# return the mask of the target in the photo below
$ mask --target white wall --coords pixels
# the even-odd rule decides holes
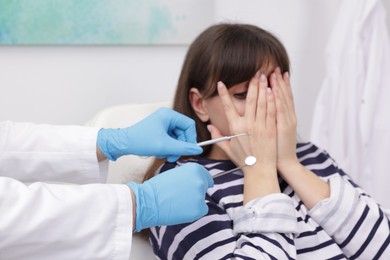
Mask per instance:
[[[165,101],[172,99],[178,76],[187,47],[183,46],[86,46],[26,47],[0,47],[0,90],[0,121],[5,120],[41,122],[57,124],[83,124],[101,109],[112,105],[131,102],[135,103]],[[299,122],[299,132],[305,139],[309,136],[313,106],[324,75],[324,48],[340,1],[312,0],[244,0],[240,1],[228,0],[214,0],[216,21],[237,21],[253,23],[271,31],[281,39],[289,52],[292,64],[292,79]],[[390,10],[390,0],[384,0],[388,10]]]
[[[61,124],[82,124],[103,108],[116,104],[132,102],[138,103],[163,101],[171,99],[187,47],[181,46],[162,47],[134,46],[111,47],[105,46],[94,47],[88,46],[83,47],[0,47],[1,92],[0,97],[0,120],[28,121]]]

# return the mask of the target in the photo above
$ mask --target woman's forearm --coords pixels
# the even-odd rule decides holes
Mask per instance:
[[[243,168],[244,174],[244,202],[243,200],[244,205],[250,201],[254,199],[260,198],[270,194],[277,193],[281,193],[280,189],[277,176],[276,167],[265,167],[261,165],[257,166],[251,166]]]
[[[314,207],[317,203],[324,199],[329,198],[330,194],[330,187],[328,183],[324,181],[316,175],[311,171],[298,162],[299,163],[292,164],[285,168],[280,170],[280,174],[283,179],[287,182],[302,201],[307,208],[310,209]]]

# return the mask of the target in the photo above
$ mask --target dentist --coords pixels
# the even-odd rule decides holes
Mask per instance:
[[[132,239],[132,232],[156,225],[171,225],[193,221],[206,214],[208,208],[205,202],[205,193],[208,188],[213,186],[213,181],[208,172],[199,164],[187,164],[159,175],[141,184],[134,183],[124,184],[103,184],[107,175],[107,159],[115,160],[123,155],[131,154],[143,156],[154,156],[174,161],[182,155],[200,154],[202,150],[196,143],[196,134],[194,121],[170,109],[162,108],[131,127],[118,129],[100,129],[77,126],[56,126],[6,122],[0,123],[0,259],[37,259],[41,260],[64,259],[129,259]],[[64,182],[87,185],[59,185],[51,182]]]

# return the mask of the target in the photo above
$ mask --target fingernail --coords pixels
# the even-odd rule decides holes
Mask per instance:
[[[218,81],[217,86],[220,90],[221,89],[223,88],[223,83],[220,81]]]
[[[210,133],[211,133],[212,129],[212,126],[211,125],[207,125],[207,128]]]
[[[289,79],[289,72],[285,72],[284,75],[285,78],[288,79]]]
[[[276,74],[274,73],[273,72],[271,76],[273,76],[271,77],[275,79],[276,78]]]
[[[266,82],[266,80],[267,80],[265,75],[263,74],[261,74],[260,78],[261,82]]]
[[[260,74],[260,71],[257,71],[255,75],[255,78],[259,78]]]
[[[272,91],[271,88],[268,87],[267,89],[267,93],[268,95],[272,95]]]
[[[279,66],[277,68],[276,66],[275,72],[277,73],[281,73],[281,70]]]

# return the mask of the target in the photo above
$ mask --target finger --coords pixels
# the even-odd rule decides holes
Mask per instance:
[[[174,133],[178,130],[182,131],[184,135],[185,141],[191,143],[196,143],[196,136],[197,138],[196,130],[195,121],[192,119],[176,111],[170,109],[166,109],[166,111],[168,119],[170,119],[169,124],[168,131]]]
[[[203,152],[202,148],[196,144],[191,143],[187,142],[187,138],[185,135],[185,131],[182,130],[178,128],[174,128],[171,132],[168,137],[165,138],[170,138],[168,142],[167,143],[166,155],[164,156],[157,156],[157,158],[162,158],[166,157],[168,162],[174,162],[178,160],[181,156],[186,155],[195,155],[199,154]]]
[[[281,97],[281,98],[286,105],[287,110],[285,111],[288,112],[292,112],[294,111],[293,107],[293,103],[288,92],[288,86],[289,82],[286,82],[284,78],[281,73],[281,71],[279,67],[278,67],[275,69],[275,73],[279,88],[279,93]]]
[[[215,125],[208,125],[207,127],[211,135],[211,139],[214,139],[218,138],[223,137],[223,136],[219,130],[219,129],[214,126]],[[222,150],[227,151],[225,150],[229,148],[228,143],[230,141],[225,141],[217,143],[215,145],[219,146]]]
[[[209,210],[209,208],[204,199],[203,201],[202,199],[199,211],[199,215],[194,217],[196,218],[190,221],[192,221],[196,220],[206,215]],[[213,185],[211,186],[210,187],[210,188],[214,186]],[[211,176],[210,173],[209,175]]]
[[[214,139],[218,138],[223,137],[223,136],[219,130],[218,128],[213,125],[209,124],[211,125],[207,125],[207,128],[211,135],[211,138]]]
[[[210,188],[214,186],[214,181],[210,173],[207,169],[202,166],[198,164],[199,166],[199,170],[201,173],[204,179],[204,182],[208,184],[206,185],[204,185],[204,193],[206,193],[208,188]],[[206,207],[207,209],[207,206]]]
[[[273,77],[274,77],[276,82],[276,86],[278,90],[280,98],[283,103],[287,104],[287,100],[285,96],[284,90],[285,90],[284,84],[285,84],[280,72],[280,68],[278,67],[274,70]]]
[[[260,73],[259,70],[251,80],[249,84],[246,100],[245,115],[249,122],[253,122],[255,121],[256,113],[257,100],[258,96],[258,91],[260,78]]]
[[[267,88],[267,129],[275,130],[276,128],[276,106],[273,92],[271,88]]]
[[[214,181],[209,171],[203,166],[197,163],[190,162],[185,164],[184,164],[180,167],[185,167],[181,169],[184,172],[196,172],[196,173],[201,175],[201,178],[202,180],[205,185],[203,185],[203,189],[204,193],[206,193],[208,188],[210,188],[214,186]],[[182,169],[186,169],[185,171]]]
[[[234,123],[240,117],[234,106],[232,102],[228,91],[225,85],[220,80],[217,84],[217,86],[218,94],[221,99],[221,100],[225,114],[228,120],[229,124],[230,125]]]
[[[276,119],[279,125],[285,124],[286,120],[286,109],[287,109],[284,101],[281,95],[281,93],[279,85],[276,79],[276,77],[275,73],[272,73],[270,78],[272,89],[274,96],[276,111]]]
[[[295,113],[294,97],[293,96],[291,85],[289,74],[290,73],[286,72],[283,74],[283,78],[286,83],[286,91],[288,100],[290,100],[290,105],[289,109]]]
[[[181,156],[168,156],[167,159],[168,162],[173,162],[177,161],[180,157]],[[159,158],[158,156],[157,158]]]
[[[291,85],[289,80],[288,73],[283,75],[281,75],[280,71],[280,67],[275,70],[276,71],[277,77],[279,84],[278,92],[282,98],[283,116],[280,116],[281,119],[283,119],[282,124],[285,124],[285,126],[291,126],[296,125],[296,117],[295,113],[294,102],[291,89]]]
[[[185,132],[182,130],[178,128],[176,128],[172,130],[173,134],[174,135],[169,135],[176,139],[180,141],[186,141],[186,139]]]
[[[246,136],[241,136],[243,137],[235,138],[234,139],[216,143],[214,145],[218,146],[219,148],[227,154],[229,158],[232,158],[234,151],[238,151],[235,149],[239,149],[240,151],[244,151],[242,144],[240,143],[238,139],[248,137]],[[208,125],[208,129],[211,135],[211,138],[214,139],[218,138],[223,136],[219,130],[219,129],[212,125]],[[236,145],[234,149],[232,146],[232,142],[238,142],[238,148]]]
[[[195,144],[184,141],[173,139],[175,138],[168,137],[166,138],[170,138],[164,142],[164,153],[165,153],[167,157],[172,156],[177,157],[175,156],[195,155],[203,153],[203,149],[195,143]],[[168,159],[170,162],[169,158]]]
[[[260,79],[259,93],[257,103],[256,118],[258,122],[265,123],[266,114],[267,102],[267,94],[266,94],[268,86],[267,79],[265,75],[263,74],[261,74]]]

